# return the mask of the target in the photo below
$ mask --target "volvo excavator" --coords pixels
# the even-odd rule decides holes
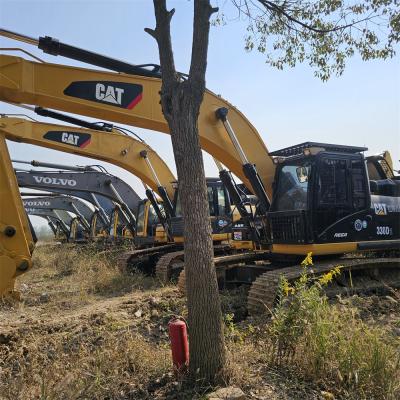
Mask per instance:
[[[71,196],[88,201],[95,208],[90,217],[90,229],[88,232],[87,228],[83,228],[87,233],[87,237],[92,241],[103,238],[108,234],[110,222],[108,219],[106,212],[112,213],[115,207],[112,201],[107,198],[97,195],[94,200],[89,192],[82,192],[70,190],[69,191],[58,188],[59,189],[52,192],[54,193],[26,193],[27,196],[49,196],[64,195]],[[69,237],[70,241],[74,241],[74,234],[76,229],[72,229],[72,233]],[[73,222],[73,228],[75,228],[77,223],[81,225],[77,219],[75,218]],[[16,174],[18,181],[21,177],[21,171],[16,171]],[[36,189],[45,189],[39,184],[34,185]],[[23,187],[20,182],[18,182],[20,187]],[[102,208],[98,208],[99,204]],[[50,190],[46,189],[50,192]]]
[[[91,220],[91,237],[96,237],[97,233],[100,229],[105,229],[114,240],[121,236],[121,231],[130,232],[131,239],[136,228],[136,220],[135,213],[141,200],[135,191],[127,184],[119,178],[108,173],[85,167],[70,166],[58,164],[52,164],[35,161],[31,161],[35,166],[44,167],[49,167],[57,169],[59,171],[39,171],[35,170],[25,171],[16,171],[19,186],[24,187],[51,191],[56,193],[67,194],[87,200],[95,206],[99,210],[93,216]],[[127,233],[124,237],[128,237]]]
[[[39,209],[54,210],[63,210],[76,215],[76,217],[71,224],[70,233],[70,238],[76,242],[89,240],[91,227],[90,222],[93,214],[93,210],[81,200],[70,196],[50,196],[45,194],[41,196],[25,198],[23,200],[24,209],[29,211],[31,209],[35,210]],[[83,228],[84,236],[76,235],[77,223],[79,223]],[[32,193],[28,193],[27,196],[32,196]]]
[[[53,233],[55,229],[55,236],[59,241],[64,242],[69,242],[75,239],[71,235],[71,231],[73,227],[75,231],[73,234],[83,237],[84,236],[83,229],[82,225],[78,222],[76,216],[72,217],[68,212],[62,210],[42,209],[37,209],[32,207],[28,207],[24,209],[28,216],[37,216],[46,219],[48,222],[50,227],[53,231]],[[33,224],[32,226],[33,233],[35,231]],[[63,214],[61,217],[61,211]],[[23,197],[23,194],[20,195]]]
[[[399,257],[380,257],[379,252],[396,252],[399,248],[399,218],[400,212],[399,181],[396,176],[372,180],[368,175],[364,153],[366,148],[310,142],[292,146],[273,152],[269,152],[257,131],[241,113],[224,99],[207,90],[201,108],[198,122],[201,147],[222,164],[220,175],[243,219],[233,227],[233,239],[242,240],[247,233],[257,251],[237,257],[220,257],[215,260],[216,266],[225,280],[254,282],[250,290],[248,307],[250,312],[256,312],[270,306],[276,295],[278,279],[282,273],[294,280],[301,273],[296,265],[276,270],[275,261],[291,264],[310,252],[317,257],[336,257],[335,261],[319,262],[315,265],[317,273],[322,273],[336,263],[342,264],[342,285],[346,286],[345,278],[351,273],[370,277],[376,287],[382,287],[381,277],[395,276],[391,283],[398,284]],[[2,35],[34,44],[49,54],[60,55],[108,69],[119,73],[73,67],[57,64],[32,62],[19,57],[0,55],[1,77],[0,100],[20,104],[31,104],[93,117],[101,117],[110,121],[170,133],[159,103],[160,79],[160,68],[155,66],[151,69],[130,64],[68,45],[49,37],[43,37],[38,40],[3,30]],[[245,196],[240,193],[231,178],[230,172],[236,175],[257,198],[256,214],[249,213],[244,203]],[[72,146],[88,145],[89,138],[78,135],[74,138],[52,135],[47,137],[58,145],[64,138]],[[350,257],[337,259],[344,254],[357,254],[361,252],[375,252],[375,257]],[[253,263],[256,253],[266,262]],[[239,264],[248,261],[252,263],[244,265]]]
[[[95,209],[94,210],[90,218],[90,229],[88,237],[92,242],[103,238],[108,234],[110,222],[107,216],[107,212],[111,214],[114,211],[115,207],[113,202],[107,198],[97,195],[93,198],[90,193],[70,190],[69,191],[58,188],[58,190],[54,190],[53,193],[27,193],[28,196],[36,196],[65,195],[76,197],[87,201],[92,204]],[[17,180],[20,177],[22,171],[16,171]],[[36,189],[45,189],[39,185],[41,184],[36,184]],[[68,239],[74,240],[73,234]],[[19,183],[20,187],[24,187]],[[74,228],[76,224],[74,221]],[[75,230],[72,231],[74,234]]]
[[[70,226],[73,219],[67,212],[63,212],[60,210],[55,210],[35,209],[29,208],[25,209],[28,215],[36,216],[44,219],[47,221],[50,228],[53,231],[55,240],[62,242],[68,242],[70,235]]]

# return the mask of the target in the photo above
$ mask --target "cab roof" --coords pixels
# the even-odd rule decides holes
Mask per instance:
[[[303,154],[304,149],[318,149],[321,151],[327,151],[343,153],[351,153],[349,154],[360,153],[369,149],[365,147],[360,147],[341,145],[323,143],[311,142],[305,142],[300,144],[288,147],[268,153],[272,156],[288,157]]]

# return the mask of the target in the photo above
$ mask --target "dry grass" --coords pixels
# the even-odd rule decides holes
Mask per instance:
[[[264,374],[277,373],[291,376],[295,380],[300,379],[341,398],[352,399],[398,399],[400,395],[400,342],[398,334],[393,334],[392,327],[374,323],[366,323],[361,317],[360,309],[352,306],[350,301],[340,303],[330,304],[323,294],[321,281],[312,283],[306,269],[302,276],[292,287],[286,282],[282,283],[280,303],[273,313],[272,320],[265,323],[260,321],[254,326],[247,323],[236,326],[229,317],[226,322],[228,339],[231,348],[228,374],[233,381],[243,386],[252,381],[255,386]],[[363,307],[363,299],[355,297],[353,301]],[[389,299],[392,305],[397,303],[395,299]],[[397,324],[400,317],[397,313]],[[260,373],[254,373],[257,368]]]
[[[185,300],[179,297],[174,286],[160,287],[155,279],[138,274],[129,275],[119,270],[109,252],[99,252],[94,248],[42,246],[35,251],[35,267],[19,281],[24,300],[18,304],[0,304],[0,399],[204,399],[204,392],[213,388],[194,387],[182,377],[177,379],[172,373],[167,327],[171,315],[186,315]],[[317,286],[300,282],[290,302],[286,296],[271,318],[267,317],[254,320],[243,320],[246,292],[243,288],[221,294],[224,315],[228,361],[225,376],[226,384],[240,386],[251,399],[321,399],[323,390],[340,399],[396,399],[400,394],[399,356],[400,302],[395,299],[387,304],[378,299],[355,299],[329,305]]]
[[[87,326],[82,327],[81,331],[67,334],[39,337],[35,335],[26,337],[20,351],[1,351],[1,363],[4,370],[0,387],[2,398],[11,400],[18,399],[100,399],[139,398],[141,392],[145,394],[150,382],[168,372],[170,366],[169,351],[164,348],[151,346],[142,336],[133,334],[128,331],[122,331],[117,334],[107,331],[107,324],[93,327]]]
[[[311,276],[306,265],[302,276],[291,289],[295,294],[290,297],[284,295],[288,292],[287,283],[282,284],[281,302],[274,313],[270,331],[275,345],[274,349],[277,362],[291,363],[308,379],[320,382],[329,389],[357,399],[395,399],[400,397],[400,356],[399,351],[400,340],[383,327],[370,327],[361,319],[357,310],[353,307],[329,304],[322,290],[322,286],[329,284],[335,274],[327,274],[316,282],[310,283]]]
[[[110,252],[99,252],[96,248],[86,247],[76,247],[54,249],[44,246],[39,251],[35,252],[34,257],[35,270],[42,274],[41,268],[46,269],[50,275],[62,281],[63,287],[66,289],[77,290],[84,295],[96,294],[111,295],[121,294],[136,289],[156,287],[154,280],[148,279],[144,276],[140,274],[126,274],[118,268]]]
[[[154,384],[161,376],[172,382],[170,351],[167,341],[166,326],[170,315],[181,313],[183,301],[176,296],[175,289],[168,287],[160,288],[154,279],[138,274],[133,275],[122,272],[107,253],[97,254],[94,248],[44,246],[37,249],[34,256],[34,268],[22,277],[19,284],[24,300],[18,304],[3,303],[2,308],[4,324],[0,324],[0,399],[131,399],[151,398],[149,391],[155,391]]]

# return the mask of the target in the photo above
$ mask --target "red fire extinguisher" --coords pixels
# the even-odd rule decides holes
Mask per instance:
[[[189,360],[189,350],[188,343],[187,328],[186,324],[183,320],[178,317],[174,317],[168,323],[172,354],[173,362],[174,367],[179,371],[183,370],[188,366]]]

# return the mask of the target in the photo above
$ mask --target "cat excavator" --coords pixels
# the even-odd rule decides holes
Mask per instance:
[[[225,281],[238,282],[253,282],[249,294],[248,308],[251,313],[267,309],[275,299],[279,277],[283,274],[294,280],[300,273],[299,268],[292,265],[311,251],[317,258],[336,257],[328,262],[322,261],[315,265],[317,273],[323,273],[335,263],[342,264],[342,286],[347,287],[348,282],[354,282],[356,273],[371,280],[371,287],[384,287],[381,277],[397,276],[399,272],[399,257],[383,257],[378,253],[398,251],[400,242],[399,216],[400,212],[399,180],[396,176],[371,179],[368,175],[364,153],[367,149],[360,147],[308,142],[269,152],[259,134],[243,114],[221,97],[206,89],[198,121],[201,147],[221,163],[220,175],[243,219],[233,227],[233,239],[242,240],[247,234],[257,251],[236,256],[217,257],[215,263],[218,271]],[[20,104],[31,104],[98,118],[99,116],[110,121],[169,133],[159,102],[161,84],[159,67],[136,66],[62,43],[50,37],[36,39],[2,30],[1,35],[36,45],[49,54],[63,56],[115,71],[111,72],[47,63],[39,63],[12,56],[0,55],[1,78],[0,87],[0,100]],[[249,213],[244,203],[245,198],[232,181],[230,172],[236,175],[257,199],[256,214]],[[364,252],[374,252],[375,257],[356,256],[339,258],[343,254],[358,254]],[[71,147],[87,143],[87,138],[70,139]],[[246,260],[247,254],[259,254],[265,262],[253,263],[254,258]],[[291,266],[278,270],[274,262],[283,262]],[[58,143],[62,141],[62,137],[52,136],[51,140]]]
[[[153,267],[156,260],[168,251],[182,247],[181,233],[176,230],[172,240],[168,238],[168,228],[166,224],[165,207],[163,208],[151,189],[154,188],[163,199],[162,206],[168,201],[170,205],[170,215],[175,215],[175,210],[170,200],[169,191],[173,200],[175,196],[175,190],[171,184],[176,180],[166,165],[152,149],[140,140],[115,132],[106,133],[97,129],[77,128],[31,121],[26,119],[2,116],[0,120],[0,133],[8,139],[42,146],[74,153],[88,157],[102,159],[126,169],[143,180],[146,186],[146,194],[150,200],[138,202],[137,213],[135,217],[128,204],[122,206],[122,211],[129,210],[130,217],[137,218],[135,242],[139,248],[145,245],[143,249],[129,252],[121,258],[126,262],[127,257],[135,267],[142,266],[146,273]],[[117,185],[118,178],[106,179],[107,192],[101,191],[92,186],[98,181],[99,172],[85,170],[82,174],[82,183],[79,196],[93,203],[88,190],[110,196],[120,203],[130,202],[125,188],[120,194],[117,189],[121,184]],[[28,176],[34,176],[30,172],[22,171],[17,174],[20,185],[56,191],[54,187],[65,181],[67,185],[70,177],[65,175],[55,176],[54,171],[50,177],[48,172],[35,171],[36,179],[28,181]],[[56,144],[48,138],[49,134],[88,135],[92,138],[90,146],[71,148],[70,144],[63,142]],[[210,210],[219,211],[217,194],[221,195],[221,183],[209,179]],[[215,221],[218,230],[215,236],[217,241],[225,240],[230,238],[230,233],[218,233],[222,230]],[[224,191],[222,191],[224,212],[230,207]],[[40,165],[50,167],[49,163],[41,163],[35,162],[36,167]],[[157,229],[160,222],[164,225],[164,229]],[[175,217],[175,221],[179,221],[179,217]],[[35,180],[41,180],[39,185]],[[64,188],[63,193],[68,189]]]

